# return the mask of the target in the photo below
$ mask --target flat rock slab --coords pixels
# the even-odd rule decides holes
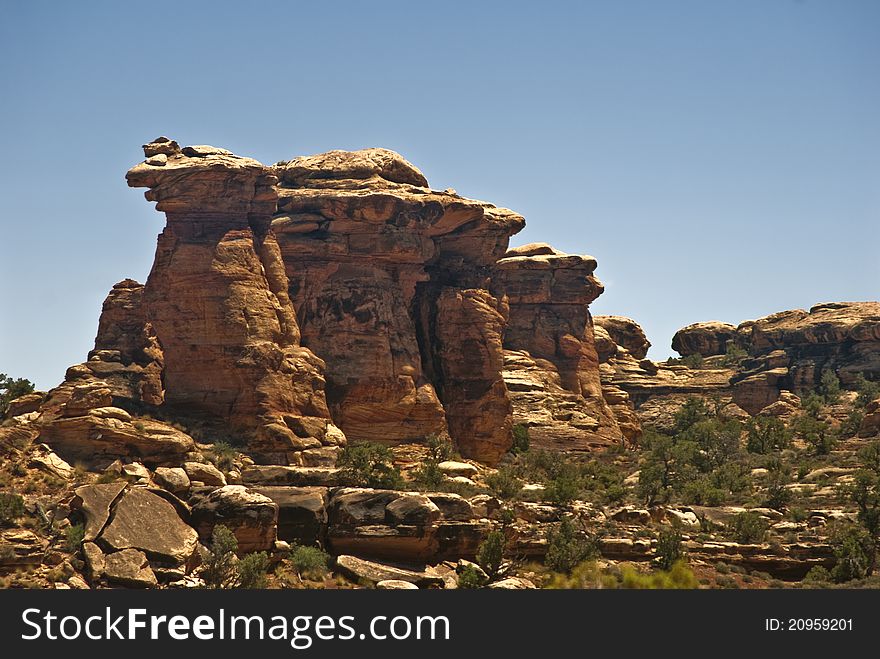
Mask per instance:
[[[111,582],[126,586],[140,588],[149,588],[158,586],[155,575],[149,565],[146,555],[142,552],[135,549],[127,549],[109,554],[104,556],[104,576]]]
[[[198,543],[198,536],[195,530],[182,521],[173,505],[157,495],[142,489],[133,489],[122,497],[113,510],[112,519],[98,538],[98,542],[104,549],[111,550],[137,549],[146,553],[151,559],[180,565],[186,563],[195,553]]]
[[[419,588],[414,584],[407,581],[397,580],[384,580],[386,581],[381,581],[376,584],[376,588],[382,590],[418,590]]]
[[[80,507],[85,518],[84,527],[84,541],[94,541],[106,524],[110,516],[111,505],[125,488],[128,483],[124,481],[110,483],[81,486],[74,491],[81,501]]]
[[[414,570],[366,560],[348,555],[337,556],[336,565],[341,571],[356,579],[362,579],[376,584],[383,581],[403,581],[425,587],[444,587],[444,581],[441,576],[422,570]]]

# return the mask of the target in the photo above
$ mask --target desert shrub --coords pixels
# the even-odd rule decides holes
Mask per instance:
[[[226,471],[230,470],[234,465],[234,460],[236,456],[236,449],[226,441],[220,440],[214,443],[210,450],[210,460],[218,469]]]
[[[658,537],[656,548],[656,560],[659,567],[663,570],[671,570],[676,563],[684,558],[684,550],[682,540],[682,535],[679,529],[673,527],[672,529],[661,531]]]
[[[867,380],[863,374],[858,374],[855,379],[854,385],[855,389],[858,393],[856,401],[857,406],[864,407],[874,400],[880,397],[880,381],[875,382]]]
[[[690,442],[697,447],[693,457],[695,466],[701,471],[708,472],[727,463],[740,453],[740,439],[742,432],[742,425],[736,421],[723,421],[717,418],[707,418],[694,422],[677,436],[676,442],[680,444]]]
[[[544,495],[545,500],[556,505],[564,506],[569,504],[579,496],[580,490],[579,476],[577,468],[573,465],[569,464],[563,467],[545,486]]]
[[[484,587],[488,582],[485,575],[476,567],[472,565],[465,565],[458,571],[458,587],[464,589],[476,589]]]
[[[744,544],[759,543],[764,540],[768,527],[766,521],[757,513],[749,511],[745,511],[735,516],[729,526],[729,532],[731,536],[736,542]]]
[[[513,441],[511,452],[515,454],[525,453],[529,450],[530,444],[529,427],[524,424],[515,424],[512,429]]]
[[[504,533],[499,530],[494,530],[489,532],[484,540],[480,545],[477,552],[475,562],[483,569],[490,579],[495,577],[498,573],[503,557],[506,539]]]
[[[686,400],[684,404],[674,415],[674,432],[677,434],[687,430],[697,423],[710,418],[711,412],[704,400],[696,397],[691,397]]]
[[[316,580],[321,578],[327,570],[331,560],[329,555],[319,548],[310,546],[298,545],[292,548],[289,558],[300,577]]]
[[[771,459],[765,464],[768,471],[767,489],[767,493],[764,505],[777,510],[784,510],[785,506],[791,501],[792,495],[791,491],[786,487],[791,481],[791,468],[779,459]]]
[[[431,434],[426,437],[425,442],[425,446],[429,449],[430,458],[438,463],[459,457],[451,440],[436,434]]]
[[[686,356],[681,359],[681,363],[689,368],[694,369],[700,369],[703,365],[703,359],[702,355],[698,353],[694,353],[694,354]]]
[[[782,420],[774,417],[759,416],[748,421],[747,426],[747,433],[746,449],[751,453],[765,454],[770,452],[786,448],[791,445],[792,433],[786,427]]]
[[[832,578],[839,583],[863,578],[870,575],[875,559],[876,550],[873,538],[864,528],[855,524],[845,523],[837,526],[834,530],[831,537],[831,543],[836,559],[835,564],[831,571]]]
[[[23,378],[14,379],[9,377],[4,373],[0,373],[0,418],[7,412],[8,405],[12,400],[30,393],[34,392],[34,384],[28,380]]]
[[[24,499],[19,495],[14,493],[0,492],[0,526],[9,526],[15,523],[15,520],[25,514]]]
[[[547,539],[547,552],[545,556],[545,565],[555,572],[570,573],[573,568],[588,558],[598,553],[598,546],[595,538],[590,538],[583,532],[576,529],[573,522],[568,518],[564,518],[557,526],[549,531]]]
[[[339,457],[337,463],[341,470],[340,475],[342,480],[349,485],[385,489],[400,489],[403,485],[403,479],[398,468],[393,463],[393,455],[387,446],[370,442],[364,442],[353,444],[349,444],[344,448]]]
[[[830,582],[832,579],[831,573],[823,566],[817,565],[810,569],[803,579],[803,582],[810,584],[822,584]]]
[[[810,445],[815,455],[827,455],[832,449],[837,438],[835,431],[827,422],[820,421],[808,414],[802,414],[796,418],[793,423],[793,427],[796,434],[802,437],[805,442]]]
[[[826,367],[821,374],[819,388],[819,392],[826,403],[831,404],[835,403],[839,400],[841,392],[840,380],[832,369]]]
[[[736,344],[733,340],[729,340],[726,344],[726,349],[725,354],[722,360],[722,365],[729,367],[737,365],[744,359],[748,357],[748,352],[744,349]]]
[[[239,561],[237,566],[239,578],[237,587],[247,589],[262,589],[267,587],[267,573],[269,566],[269,558],[266,552],[262,551],[248,554]]]
[[[548,589],[617,589],[619,585],[616,573],[600,569],[595,560],[587,560],[574,567],[569,574],[554,573],[544,587]]]
[[[438,461],[432,459],[427,459],[418,467],[411,472],[414,483],[420,488],[426,490],[436,490],[444,483],[445,477],[444,473],[440,470]]]
[[[709,477],[703,477],[689,482],[684,485],[682,489],[682,498],[685,503],[713,507],[722,505],[727,497],[727,493],[724,489],[714,486]]]
[[[502,499],[511,499],[517,496],[522,489],[522,483],[515,475],[514,470],[506,466],[500,469],[486,478],[486,482],[493,494]]]
[[[699,582],[690,569],[683,561],[677,561],[669,571],[660,570],[645,574],[638,571],[632,565],[622,565],[621,570],[621,587],[627,589],[694,589],[699,587]]]
[[[85,532],[83,524],[75,524],[65,528],[65,536],[64,545],[68,552],[73,552],[78,551],[83,541]]]
[[[859,430],[865,414],[860,409],[852,409],[849,413],[846,419],[841,424],[839,430],[841,436],[847,438],[856,436]]]
[[[815,419],[817,419],[821,411],[824,401],[822,397],[814,392],[811,392],[801,398],[800,406],[804,414]]]
[[[235,588],[239,582],[236,552],[238,548],[238,542],[231,530],[227,526],[217,525],[213,529],[210,549],[202,552],[202,569],[201,576],[207,588],[218,589],[228,589]]]

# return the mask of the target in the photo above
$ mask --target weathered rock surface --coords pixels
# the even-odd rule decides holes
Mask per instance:
[[[716,321],[691,324],[677,331],[672,340],[672,348],[683,356],[698,354],[704,357],[725,354],[728,342],[734,341],[737,334],[737,328],[733,325]]]
[[[141,488],[133,488],[125,493],[114,506],[111,520],[97,538],[96,543],[106,551],[116,551],[135,549],[142,551],[152,560],[173,565],[185,565],[193,559],[198,545],[198,537],[195,531],[181,520],[173,505],[159,496]]]
[[[505,351],[504,376],[514,408],[514,420],[529,427],[531,442],[537,446],[571,450],[584,449],[624,440],[622,431],[604,397],[598,369],[599,361],[589,304],[603,292],[604,286],[593,276],[597,261],[592,257],[565,254],[542,242],[511,249],[496,264],[493,273],[493,294],[507,300],[509,320],[503,339]]]
[[[157,202],[157,210],[166,212],[167,224],[160,237],[153,267],[142,293],[143,318],[150,324],[163,351],[164,405],[224,421],[235,431],[249,437],[251,451],[266,460],[287,463],[304,438],[322,442],[330,424],[325,398],[322,360],[299,344],[299,332],[278,245],[268,223],[276,207],[275,175],[259,162],[210,146],[186,147],[178,152],[162,138],[144,148],[149,160],[130,169],[126,177],[130,186],[149,188],[146,199]],[[162,162],[154,162],[149,154],[160,147],[170,151]]]
[[[249,489],[242,485],[228,485],[206,493],[195,493],[190,501],[192,508],[192,522],[202,542],[209,542],[215,525],[223,525],[229,528],[237,538],[239,553],[245,553],[272,550],[277,537],[278,505],[269,497]]]
[[[424,569],[413,569],[375,562],[347,555],[339,555],[336,560],[337,567],[356,580],[362,580],[374,583],[386,581],[402,581],[425,587],[443,587],[444,581],[439,575],[429,572]]]
[[[158,586],[156,577],[150,566],[146,555],[142,552],[135,549],[127,549],[104,555],[102,573],[111,583],[136,588],[149,588]]]
[[[466,456],[494,461],[509,444],[509,411],[501,377],[500,338],[504,323],[496,302],[488,293],[487,268],[504,253],[510,235],[523,228],[523,218],[508,210],[428,188],[424,175],[399,155],[379,148],[353,152],[336,151],[277,164],[279,207],[272,224],[280,245],[302,331],[302,342],[327,362],[328,398],[334,418],[351,439],[389,442],[416,439],[448,429]],[[466,325],[469,364],[461,364],[462,352],[451,338]]]
[[[605,353],[617,353],[621,347],[632,357],[637,360],[641,360],[645,358],[651,345],[640,325],[630,318],[619,316],[600,315],[593,318],[595,326],[601,328],[610,340],[614,343],[614,347],[603,345]]]

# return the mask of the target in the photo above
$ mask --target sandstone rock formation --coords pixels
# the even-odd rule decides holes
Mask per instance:
[[[146,195],[167,218],[146,284],[127,279],[115,285],[104,303],[94,349],[85,363],[70,368],[62,385],[30,404],[40,419],[33,430],[64,459],[97,462],[134,458],[151,467],[180,468],[197,448],[182,426],[202,437],[242,445],[258,463],[297,466],[306,469],[331,469],[346,439],[400,443],[448,432],[464,457],[494,464],[511,446],[513,422],[529,425],[537,446],[582,450],[635,438],[640,430],[625,390],[599,378],[599,364],[609,350],[643,358],[649,344],[635,324],[608,321],[607,330],[594,330],[588,306],[602,291],[593,257],[565,255],[542,243],[507,250],[509,238],[523,227],[524,219],[512,211],[431,188],[418,168],[388,150],[336,151],[279,163],[272,168],[209,145],[182,147],[165,137],[143,146],[146,160],[127,172],[129,186],[149,188]],[[222,479],[185,475],[191,482],[222,485]],[[301,470],[296,484],[310,483]]]
[[[277,164],[274,171],[278,178],[278,211],[271,224],[278,238],[302,332],[302,342],[327,362],[328,398],[334,419],[351,439],[392,442],[419,439],[447,428],[466,456],[494,462],[510,444],[509,408],[502,378],[501,335],[504,325],[498,302],[488,292],[488,269],[505,251],[509,237],[523,227],[524,219],[511,211],[464,198],[451,191],[432,191],[420,171],[398,155],[383,148],[352,152],[337,151]]]
[[[853,383],[859,374],[872,381],[880,378],[880,303],[875,302],[822,303],[809,309],[780,312],[754,321],[743,322],[737,327],[717,322],[697,323],[678,330],[672,346],[684,356],[698,354],[707,358],[700,368],[690,368],[680,363],[657,363],[639,358],[621,346],[609,346],[604,334],[617,343],[633,331],[622,332],[604,317],[597,317],[596,324],[603,327],[600,356],[603,385],[619,387],[627,393],[643,422],[662,427],[668,425],[675,410],[691,395],[713,398],[722,406],[731,403],[742,413],[780,415],[790,414],[797,392],[817,388],[824,370],[831,370],[845,386]],[[748,352],[748,358],[728,361],[720,357],[730,341]]]
[[[725,353],[728,342],[736,338],[736,327],[730,324],[714,321],[691,324],[677,331],[672,340],[672,348],[683,356],[698,354],[704,357],[723,354]]]
[[[511,393],[515,420],[529,427],[531,440],[537,446],[574,450],[621,441],[624,435],[604,397],[598,369],[599,360],[589,306],[605,289],[594,275],[596,260],[592,257],[565,254],[542,242],[510,249],[497,263],[493,273],[493,293],[507,301],[509,321],[504,333],[505,380]]]
[[[157,210],[166,212],[167,224],[159,239],[155,262],[143,291],[144,316],[153,328],[164,357],[165,405],[207,414],[227,422],[233,430],[251,438],[250,449],[265,460],[288,462],[294,452],[323,442],[336,433],[330,422],[323,389],[323,362],[299,343],[299,332],[278,245],[268,225],[276,206],[275,175],[255,160],[238,157],[225,150],[207,146],[178,148],[176,144],[163,138],[143,147],[148,160],[132,168],[126,177],[130,186],[149,188],[146,199],[157,202]]]

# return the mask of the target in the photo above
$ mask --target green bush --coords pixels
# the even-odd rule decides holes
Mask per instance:
[[[340,469],[340,477],[347,485],[385,489],[401,489],[404,483],[400,471],[393,463],[393,455],[387,446],[370,442],[364,442],[353,444],[348,444],[343,450],[338,458],[337,465]]]
[[[662,570],[671,570],[676,563],[684,558],[684,550],[682,540],[682,535],[679,529],[673,527],[673,529],[661,531],[658,538],[656,548],[657,563]]]
[[[14,493],[0,492],[0,526],[10,526],[14,524],[16,519],[25,514],[24,499],[19,495]]]
[[[330,556],[319,548],[310,546],[298,545],[291,550],[289,558],[300,577],[315,580],[322,578],[328,569],[330,562]]]
[[[751,453],[764,454],[791,446],[792,433],[786,427],[781,419],[773,417],[761,416],[748,420],[746,449]]]
[[[817,565],[810,569],[803,579],[803,582],[810,584],[822,584],[830,582],[832,579],[832,575],[825,567]]]
[[[625,565],[621,567],[622,588],[629,589],[694,589],[699,587],[699,582],[691,570],[682,560],[675,563],[669,571],[656,571],[649,574],[640,573],[632,565]]]
[[[840,399],[841,390],[840,381],[832,369],[827,368],[822,371],[820,379],[819,391],[826,403],[831,404],[835,403]]]
[[[28,380],[23,378],[14,379],[9,377],[4,373],[0,373],[0,418],[6,413],[9,403],[13,400],[17,398],[33,392],[34,390],[34,384]]]
[[[424,490],[435,490],[441,487],[445,479],[445,474],[440,470],[438,462],[432,458],[428,458],[418,467],[411,472],[412,478],[417,487]]]
[[[684,404],[674,415],[674,432],[677,434],[687,430],[697,423],[710,418],[711,412],[706,404],[702,399],[695,397],[691,397],[686,400]]]
[[[458,573],[458,587],[462,589],[476,589],[484,587],[488,582],[485,575],[473,565],[465,565]]]
[[[577,468],[573,465],[566,465],[550,482],[546,484],[544,492],[544,499],[549,502],[560,506],[564,506],[569,504],[579,496],[580,492],[580,486]]]
[[[239,576],[238,587],[246,589],[262,589],[267,587],[267,573],[269,566],[269,558],[266,552],[262,551],[260,552],[250,553],[240,560],[237,565]]]
[[[737,542],[743,544],[750,544],[763,542],[768,528],[766,521],[757,513],[746,511],[735,516],[729,526],[729,531],[733,539]]]
[[[78,551],[83,541],[85,532],[83,524],[76,524],[70,526],[65,529],[65,538],[64,543],[66,550],[72,553]]]
[[[555,528],[549,531],[547,539],[547,551],[545,557],[545,565],[553,571],[568,574],[579,564],[591,556],[598,554],[598,544],[595,538],[587,537],[585,533],[578,531],[571,520],[566,517]]]
[[[822,397],[814,392],[811,392],[806,395],[801,397],[800,407],[807,416],[812,418],[817,419],[821,411],[824,401]]]
[[[221,440],[214,443],[210,450],[210,461],[219,469],[226,471],[230,470],[234,466],[234,462],[237,452],[235,448],[226,441]]]
[[[839,583],[863,578],[870,575],[875,559],[876,550],[873,538],[865,529],[858,525],[852,524],[841,524],[835,528],[831,538],[831,542],[836,561],[831,573],[834,580]]]
[[[431,459],[438,463],[459,457],[452,442],[447,438],[442,437],[436,434],[426,436],[425,445],[429,450]]]
[[[514,474],[514,470],[506,466],[500,469],[486,478],[486,482],[493,494],[502,499],[511,499],[517,496],[522,489],[522,483]]]
[[[779,459],[771,459],[765,464],[768,471],[767,495],[764,504],[768,507],[781,511],[785,509],[786,505],[792,500],[792,492],[786,487],[791,481],[791,468]]]
[[[480,545],[477,552],[475,562],[483,569],[490,579],[495,577],[498,573],[503,557],[506,539],[504,533],[499,530],[493,530],[488,533],[485,539]]]
[[[876,382],[870,381],[865,378],[863,374],[858,374],[855,379],[855,388],[858,393],[856,400],[857,405],[864,407],[874,400],[880,398],[880,381]]]
[[[511,452],[515,454],[519,454],[527,452],[530,447],[530,439],[528,426],[524,424],[515,424],[512,429],[513,441]]]
[[[713,507],[719,506],[724,504],[727,494],[724,489],[714,486],[709,478],[704,477],[689,482],[684,485],[682,491],[682,498],[684,502],[693,505],[699,505]]]
[[[228,527],[221,525],[215,525],[212,534],[211,548],[202,554],[202,569],[201,576],[207,588],[216,589],[228,589],[235,588],[239,582],[236,552],[238,548],[237,540],[232,532]]]
[[[723,359],[722,360],[722,365],[729,367],[736,365],[749,356],[748,352],[736,344],[734,340],[729,340],[726,344],[726,351]]]
[[[686,356],[681,359],[681,363],[689,368],[694,369],[700,369],[703,365],[703,359],[702,355],[698,353],[694,353],[694,354]]]
[[[793,423],[793,427],[796,434],[802,437],[805,442],[810,445],[815,455],[825,455],[829,454],[835,443],[837,438],[836,431],[826,422],[817,420],[816,418],[808,414],[804,414],[797,417]]]
[[[850,411],[846,419],[840,424],[840,436],[848,438],[855,437],[859,430],[864,417],[864,414],[861,410],[855,409]]]

